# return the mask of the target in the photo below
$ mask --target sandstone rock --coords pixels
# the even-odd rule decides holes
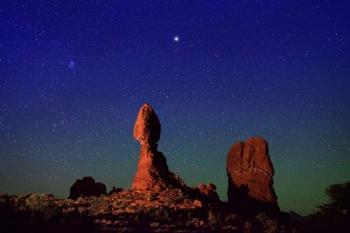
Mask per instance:
[[[247,215],[233,214],[231,210],[222,205],[214,206],[207,206],[199,199],[194,199],[179,189],[167,189],[157,193],[156,197],[150,199],[149,196],[154,193],[150,191],[142,191],[124,190],[108,196],[79,198],[80,202],[69,199],[56,199],[50,195],[43,194],[27,195],[14,202],[7,203],[9,207],[4,214],[0,226],[9,221],[6,216],[10,217],[11,228],[0,228],[7,229],[3,232],[52,232],[53,228],[55,232],[131,232],[168,232],[280,232],[298,232],[291,228],[287,228],[279,222],[280,216],[276,219],[269,215],[262,214],[258,215]],[[46,211],[58,211],[53,215]],[[49,227],[42,231],[44,223]],[[17,231],[17,226],[22,226],[21,231]],[[26,208],[23,211],[19,209],[22,205]],[[1,198],[11,198],[7,196],[0,196]],[[47,216],[52,216],[46,221]]]
[[[50,194],[42,193],[33,193],[19,197],[18,198],[16,202],[17,208],[21,211],[29,213],[34,216],[41,216],[45,218],[45,219],[55,217],[58,215],[59,210],[58,206],[55,202],[55,198],[54,195]]]
[[[99,196],[103,194],[106,194],[106,187],[104,184],[96,182],[95,181],[92,177],[84,177],[83,180],[79,179],[71,186],[70,190],[70,194],[69,198],[74,199],[76,199],[82,196],[84,197],[87,196]]]
[[[197,208],[201,208],[203,206],[201,201],[197,199],[196,198],[193,202],[193,205]]]
[[[112,213],[112,206],[109,201],[102,197],[100,197],[98,198],[89,200],[89,206],[88,208],[91,215],[104,215]]]
[[[140,154],[137,171],[134,178],[132,186],[132,190],[149,190],[158,191],[170,188],[181,188],[186,184],[176,175],[169,171],[164,155],[161,152],[157,151],[157,143],[160,138],[161,126],[158,118],[152,107],[148,104],[144,104],[140,109],[138,113],[134,127],[134,138],[141,144]]]
[[[112,189],[112,190],[108,192],[108,195],[113,195],[111,194],[117,193],[123,191],[123,189],[121,188],[116,188],[114,185]]]
[[[212,203],[216,203],[220,201],[219,197],[216,191],[216,187],[215,184],[209,183],[208,185],[204,184],[199,184],[196,189],[200,192],[200,194],[204,195],[204,199],[205,199]]]
[[[141,144],[141,146],[151,147],[156,145],[160,138],[161,128],[161,126],[158,117],[153,109],[149,104],[145,103],[140,109],[137,116],[134,126],[134,130],[133,134],[135,139]]]
[[[262,137],[253,137],[244,142],[236,142],[231,148],[227,156],[227,173],[229,182],[228,185],[228,200],[233,208],[255,211],[266,210],[279,210],[275,193],[273,187],[273,181],[274,169],[269,156],[267,143]]]

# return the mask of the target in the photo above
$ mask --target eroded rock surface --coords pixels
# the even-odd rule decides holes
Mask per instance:
[[[256,211],[261,210],[278,210],[277,198],[274,191],[273,182],[274,169],[268,151],[268,145],[266,140],[260,137],[253,137],[244,142],[236,142],[231,148],[227,156],[227,173],[229,181],[228,188],[228,200],[232,207],[239,209]]]

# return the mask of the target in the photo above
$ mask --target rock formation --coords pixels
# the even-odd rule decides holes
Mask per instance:
[[[211,183],[207,184],[209,185],[203,184],[199,184],[196,189],[196,191],[197,189],[202,196],[202,200],[203,199],[211,203],[219,203],[220,201],[220,199],[216,191],[216,185]]]
[[[176,175],[169,171],[164,155],[161,152],[157,151],[157,143],[160,139],[161,127],[158,117],[152,107],[146,103],[140,109],[137,116],[134,127],[134,137],[140,144],[140,155],[137,170],[132,185],[132,190],[149,190],[158,191],[170,188],[183,188],[185,185],[183,181]]]
[[[84,177],[83,179],[79,179],[71,186],[70,190],[70,194],[69,198],[74,199],[76,199],[81,196],[83,197],[88,196],[99,196],[103,194],[106,194],[106,186],[102,183],[97,182],[96,184],[95,180],[91,177]]]
[[[236,142],[231,148],[227,156],[227,173],[229,182],[228,183],[228,201],[232,207],[239,210],[252,211],[270,211],[279,210],[275,193],[273,187],[273,181],[274,169],[269,156],[267,143],[262,137],[253,137],[244,142]]]

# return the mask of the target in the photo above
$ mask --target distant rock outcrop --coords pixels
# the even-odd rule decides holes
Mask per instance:
[[[69,198],[73,199],[77,199],[78,197],[93,196],[99,196],[103,194],[106,194],[106,185],[102,183],[97,182],[96,184],[95,180],[91,177],[84,177],[83,179],[79,179],[71,186],[70,190],[70,194]]]
[[[273,180],[274,170],[268,151],[268,144],[262,137],[253,137],[244,142],[236,142],[231,148],[227,156],[227,161],[228,189],[228,201],[232,207],[239,210],[254,211],[259,211],[263,210],[272,211],[279,210],[276,197],[273,186]]]
[[[134,137],[140,144],[140,155],[137,170],[132,185],[132,190],[149,190],[158,191],[169,188],[181,188],[185,186],[184,182],[176,175],[169,171],[164,155],[161,152],[157,151],[157,143],[160,138],[161,126],[158,117],[152,107],[146,103],[140,109],[137,116],[134,127]]]
[[[220,201],[220,199],[216,191],[216,187],[215,184],[209,183],[208,185],[204,184],[199,184],[196,189],[196,190],[200,191],[199,192],[203,197],[205,199],[209,202],[214,203],[219,203]]]

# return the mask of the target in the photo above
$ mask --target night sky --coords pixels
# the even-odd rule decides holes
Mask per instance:
[[[222,199],[226,199],[227,181],[225,167],[226,155],[233,142],[257,135],[265,137],[269,144],[271,157],[275,168],[275,187],[282,210],[293,210],[303,214],[308,213],[327,200],[323,190],[329,185],[350,180],[350,3],[346,1],[305,0],[167,1],[76,1],[44,0],[22,1],[2,0],[0,6],[0,192],[23,194],[31,192],[48,192],[60,197],[67,197],[70,185],[78,178],[91,175],[98,181],[105,183],[110,190],[112,186],[129,188],[137,165],[139,145],[132,137],[133,124],[139,107],[145,102],[151,103],[158,115],[163,126],[159,149],[167,158],[170,169],[180,175],[190,185],[212,182],[216,184]]]

